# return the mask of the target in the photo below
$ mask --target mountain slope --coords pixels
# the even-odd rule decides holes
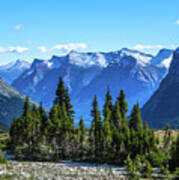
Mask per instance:
[[[0,78],[0,123],[2,123],[9,126],[12,121],[14,117],[14,116],[18,116],[22,111],[22,108],[24,104],[25,96],[20,93],[16,90],[10,86]]]
[[[179,47],[174,53],[171,65],[169,71],[168,75],[165,78],[161,83],[159,88],[158,89],[150,99],[144,106],[142,110],[142,115],[144,120],[148,122],[150,126],[157,128],[161,128],[162,127],[167,123],[168,123],[174,128],[179,125]]]
[[[18,61],[8,63],[7,65],[1,65],[0,68],[0,77],[1,77],[9,84],[10,84],[21,74],[30,67],[30,63],[26,61],[20,60],[16,60]]]
[[[123,89],[126,95],[129,106],[129,111],[138,100],[141,105],[143,105],[157,88],[164,75],[165,71],[163,68],[159,68],[149,64],[142,64],[138,63],[136,59],[130,56],[125,56],[118,62],[114,62],[110,64],[96,77],[92,81],[89,85],[83,88],[80,92],[77,97],[78,101],[76,104],[84,103],[82,107],[85,112],[84,106],[89,107],[91,103],[91,98],[92,100],[95,93],[99,99],[99,103],[102,106],[107,88],[107,86],[110,87],[112,96],[115,98],[119,95],[120,90]],[[79,107],[78,109],[82,110]]]

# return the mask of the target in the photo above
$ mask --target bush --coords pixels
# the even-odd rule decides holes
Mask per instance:
[[[6,163],[6,161],[5,152],[2,152],[0,149],[0,163]]]
[[[127,176],[128,180],[139,180],[140,179],[139,172],[138,173],[136,165],[131,159],[129,155],[125,161],[125,168],[127,172]]]
[[[158,150],[154,152],[150,152],[148,156],[147,157],[149,161],[150,161],[152,166],[155,167],[161,167],[165,162],[167,158],[165,153],[164,155],[164,152],[160,149],[158,149]]]
[[[175,176],[174,180],[177,180],[179,177],[179,167],[177,168],[176,169],[174,175],[175,173]]]

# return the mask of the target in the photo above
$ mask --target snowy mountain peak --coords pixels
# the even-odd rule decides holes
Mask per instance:
[[[30,68],[30,63],[26,61],[23,60],[19,60],[18,58],[18,60],[11,62],[5,65],[1,65],[0,68],[0,75],[7,83],[11,84],[13,80],[14,80],[21,74],[26,70]]]
[[[18,59],[19,60],[13,61],[5,65],[1,65],[0,68],[0,70],[7,70],[7,71],[13,68],[20,68],[18,69],[23,68],[29,68],[30,67],[30,63],[26,61]]]
[[[33,68],[33,69],[38,67],[39,66],[43,64],[45,64],[46,60],[47,61],[49,60],[36,59],[38,58],[34,59],[33,64],[32,62],[31,68]]]
[[[153,58],[151,59],[150,63],[154,65],[156,65],[160,67],[164,67],[168,69],[171,63],[173,55],[174,50],[168,49],[161,49],[157,55]]]
[[[150,61],[153,57],[152,55],[141,52],[136,50],[125,48],[121,49],[119,52],[121,57],[128,56],[130,56],[136,59],[139,64],[144,65]]]
[[[22,68],[26,69],[30,68],[31,64],[28,62],[24,60],[19,60],[19,59],[15,62],[14,67],[18,68]]]
[[[106,67],[107,65],[106,59],[105,58],[103,54],[101,53],[82,53],[74,51],[71,51],[68,55],[69,63],[74,64],[78,66],[84,67],[97,66]]]

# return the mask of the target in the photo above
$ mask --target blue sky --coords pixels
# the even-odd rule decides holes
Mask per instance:
[[[179,43],[179,1],[177,0],[120,0],[36,0],[5,0],[0,2],[0,63],[3,64],[18,59],[22,59],[31,61],[35,58],[50,58],[53,54],[57,55],[61,55],[73,49],[75,50],[88,51],[108,51],[117,50],[123,47],[138,49],[145,52],[156,53],[161,47],[170,48],[175,48]]]

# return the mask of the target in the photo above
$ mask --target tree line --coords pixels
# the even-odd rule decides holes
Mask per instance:
[[[65,86],[62,78],[61,77],[56,91],[56,95],[52,106],[48,113],[46,112],[41,103],[39,106],[31,105],[27,96],[24,105],[22,116],[18,117],[15,117],[11,125],[10,132],[10,146],[11,150],[15,155],[17,159],[48,161],[70,160],[87,162],[104,163],[109,163],[123,165],[126,163],[129,168],[134,159],[143,159],[153,167],[159,167],[166,169],[175,170],[179,165],[179,135],[176,140],[172,140],[170,127],[166,126],[165,133],[164,142],[162,146],[156,135],[154,130],[148,128],[147,122],[143,123],[141,117],[139,103],[134,105],[130,115],[128,117],[128,106],[125,95],[123,90],[120,91],[119,96],[114,101],[108,87],[102,113],[99,109],[97,97],[94,97],[91,109],[91,126],[87,130],[82,116],[77,127],[74,126],[74,118],[75,112],[69,96],[68,90]]]

